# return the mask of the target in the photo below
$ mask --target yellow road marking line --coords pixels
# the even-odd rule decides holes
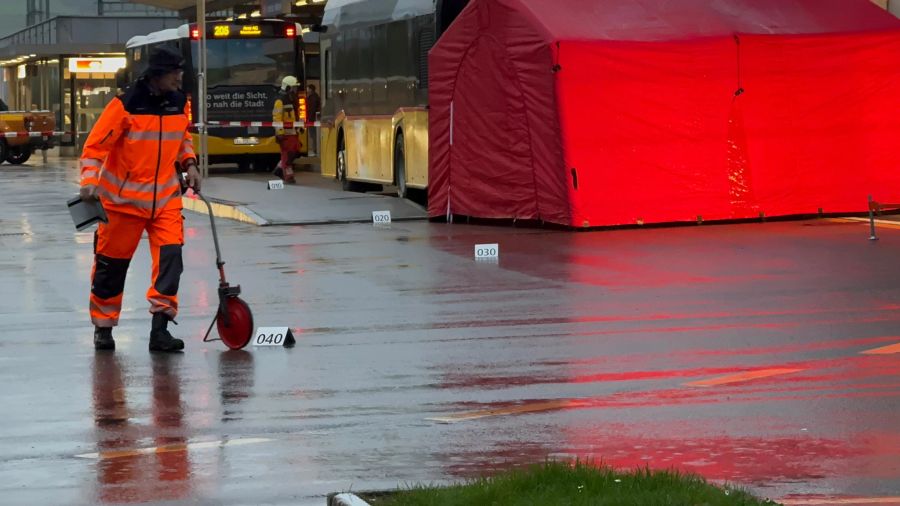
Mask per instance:
[[[106,452],[79,454],[74,457],[78,458],[104,460],[144,455],[165,453],[212,448],[220,448],[267,442],[272,439],[260,438],[244,438],[225,441],[216,441],[181,444],[127,450],[105,451]]]
[[[213,216],[217,218],[230,219],[249,224],[260,225],[260,220],[242,211],[241,207],[227,205],[216,202],[211,202]],[[201,214],[208,215],[209,211],[205,204],[198,199],[182,197],[183,208]]]
[[[575,399],[560,399],[549,401],[538,401],[500,408],[488,409],[457,413],[445,416],[429,417],[424,420],[442,423],[453,423],[491,417],[540,412],[569,408],[575,408],[589,406],[588,401]],[[733,383],[798,372],[804,369],[793,369],[779,368],[745,372],[698,381],[683,384],[687,386],[705,387]]]
[[[861,354],[872,355],[878,355],[889,354],[900,353],[900,343],[890,345],[873,349],[868,350],[861,352]]]
[[[900,504],[900,497],[895,496],[893,497],[870,497],[860,498],[842,497],[810,498],[783,499],[778,502],[786,506],[821,505],[852,505],[875,504]]]
[[[877,227],[895,229],[900,229],[900,222],[888,220],[876,219],[874,220]],[[829,221],[838,222],[851,222],[870,223],[868,218],[847,217],[845,218],[830,218]]]
[[[535,402],[501,408],[490,409],[459,413],[446,416],[425,418],[427,420],[442,423],[452,423],[489,417],[546,411],[586,405],[583,401],[579,401],[570,399],[561,399],[563,400],[543,401]]]
[[[776,368],[774,369],[768,369],[745,372],[685,383],[684,386],[705,387],[748,381],[756,379],[770,377],[780,375],[795,373],[804,369],[796,369]]]

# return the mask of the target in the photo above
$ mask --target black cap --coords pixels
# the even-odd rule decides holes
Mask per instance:
[[[159,75],[183,69],[184,60],[181,54],[174,49],[166,46],[158,46],[151,49],[149,56],[149,66],[146,73],[153,75]]]

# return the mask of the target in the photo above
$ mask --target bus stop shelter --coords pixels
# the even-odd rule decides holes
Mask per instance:
[[[429,216],[455,214],[475,217],[532,219],[578,227],[753,218],[767,216],[866,211],[868,193],[889,200],[900,198],[900,115],[900,20],[865,0],[562,0],[472,0],[430,52],[430,123]]]

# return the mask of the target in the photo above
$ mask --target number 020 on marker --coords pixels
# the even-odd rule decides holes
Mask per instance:
[[[388,209],[383,211],[372,211],[373,223],[376,225],[387,225],[391,223],[391,213]]]

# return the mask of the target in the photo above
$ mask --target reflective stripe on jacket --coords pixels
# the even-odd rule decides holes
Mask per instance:
[[[290,95],[285,93],[281,93],[274,104],[273,113],[273,122],[297,122],[297,116],[294,105],[290,99]],[[277,135],[296,135],[298,132],[296,128],[279,128],[275,130]]]
[[[188,126],[187,101],[182,93],[172,93],[161,96],[152,95],[144,82],[140,81],[123,96],[114,98],[107,106],[93,127],[84,146],[81,158],[81,186],[95,185],[104,207],[109,210],[151,218],[159,211],[168,208],[181,208],[180,186],[175,167],[176,161],[183,165],[187,160],[195,158]]]

